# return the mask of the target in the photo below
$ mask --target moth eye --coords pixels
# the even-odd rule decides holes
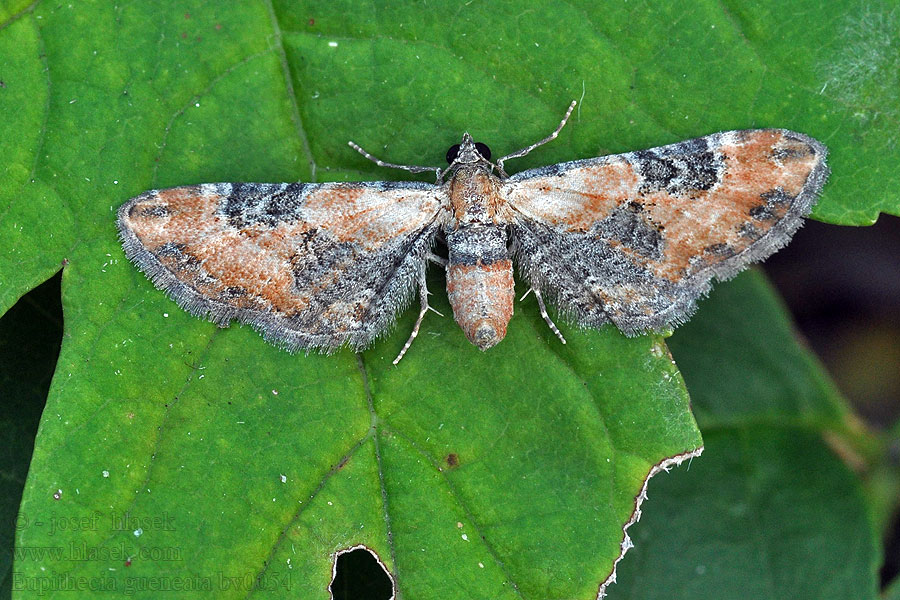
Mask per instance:
[[[491,156],[491,151],[487,145],[480,142],[475,142],[475,148],[484,159],[490,160]]]
[[[455,144],[451,146],[447,152],[446,159],[448,164],[452,164],[458,157],[460,148],[460,144]]]

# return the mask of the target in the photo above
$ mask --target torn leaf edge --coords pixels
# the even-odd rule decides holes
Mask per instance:
[[[685,460],[689,460],[700,456],[704,450],[704,445],[695,449],[664,459],[652,467],[644,480],[640,493],[636,496],[634,509],[630,518],[622,528],[623,538],[620,544],[621,551],[619,556],[614,561],[611,573],[600,585],[598,589],[597,600],[601,600],[607,596],[607,587],[616,582],[616,572],[618,564],[634,545],[628,533],[628,529],[634,524],[639,521],[642,513],[641,508],[643,501],[647,499],[647,490],[650,480],[661,471],[669,471],[672,467],[681,465]]]

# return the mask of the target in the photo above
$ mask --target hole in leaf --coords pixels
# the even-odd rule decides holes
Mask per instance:
[[[34,441],[60,350],[63,331],[63,315],[61,303],[61,272],[25,295],[0,318],[0,410],[2,426],[2,438],[0,444],[4,449],[3,475],[0,479],[0,496],[3,500],[0,510],[0,554],[11,552],[15,535],[16,516],[33,451]],[[0,582],[9,581],[9,561],[0,560]],[[47,491],[48,495],[57,492],[55,488]]]
[[[333,578],[329,588],[333,600],[391,600],[394,596],[393,581],[385,567],[374,553],[364,546],[360,545],[338,552],[336,556],[333,572]]]

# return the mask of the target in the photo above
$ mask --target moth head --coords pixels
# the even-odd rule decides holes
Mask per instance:
[[[474,142],[469,134],[465,132],[460,144],[455,144],[449,148],[446,156],[447,162],[451,165],[473,165],[482,162],[489,163],[491,156],[491,152],[487,145],[480,142]]]

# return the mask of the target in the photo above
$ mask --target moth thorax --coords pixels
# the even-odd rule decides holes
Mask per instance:
[[[493,224],[498,220],[498,213],[504,203],[499,192],[499,180],[489,172],[486,167],[478,165],[459,168],[451,179],[449,188],[450,202],[455,221],[460,225]]]
[[[482,350],[489,349],[505,337],[508,323],[513,313],[514,287],[512,263],[507,250],[507,236],[505,227],[475,225],[446,231],[449,256],[447,275],[447,290],[455,319],[471,342]]]

